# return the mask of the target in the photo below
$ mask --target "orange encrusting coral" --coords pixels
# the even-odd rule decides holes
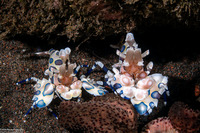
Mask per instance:
[[[196,97],[200,95],[200,89],[199,85],[195,85],[195,92],[194,92]]]

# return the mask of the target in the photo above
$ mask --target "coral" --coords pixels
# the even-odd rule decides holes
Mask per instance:
[[[92,35],[92,34],[101,36],[107,34],[112,31],[121,32],[127,28],[118,23],[123,19],[122,12],[119,7],[117,2],[112,2],[112,4],[103,0],[90,1],[86,0],[81,1],[77,0],[48,0],[40,1],[30,0],[26,1],[20,0],[16,1],[12,0],[7,1],[2,1],[0,4],[1,7],[0,12],[1,21],[0,22],[0,38],[7,38],[12,37],[18,35],[25,35],[36,36],[43,39],[51,39],[51,37],[56,36],[60,37],[61,36],[67,37],[70,41],[74,41],[81,38],[87,37]]]
[[[176,1],[170,0],[152,1],[148,1],[144,2],[141,0],[125,0],[125,3],[128,5],[133,6],[133,5],[137,8],[133,9],[133,10],[135,14],[143,16],[145,18],[153,17],[155,19],[159,19],[159,17],[154,15],[161,15],[166,14],[168,17],[169,13],[172,20],[172,18],[179,20],[180,22],[181,20],[189,23],[186,24],[189,24],[193,22],[190,20],[198,20],[199,16],[199,11],[198,9],[200,4],[198,0],[192,1]],[[169,22],[168,20],[167,23]]]
[[[139,25],[141,26],[164,23],[165,24],[173,23],[173,25],[177,25],[177,20],[182,22],[183,25],[194,26],[199,27],[199,6],[200,2],[198,0],[190,1],[174,1],[170,0],[154,1],[130,0],[120,0],[116,1],[114,0],[110,1],[102,0],[94,0],[90,1],[86,0],[78,1],[80,0],[46,0],[42,1],[30,0],[25,1],[23,0],[3,0],[0,4],[1,7],[0,12],[0,39],[10,38],[18,35],[22,35],[35,36],[39,38],[50,40],[61,36],[67,38],[71,41],[82,42],[86,37],[90,38],[98,36],[98,38],[103,38],[110,35],[121,33],[129,32]],[[145,20],[148,18],[152,19],[149,21]]]
[[[179,131],[181,132],[185,132],[189,133],[196,132],[200,129],[200,114],[199,110],[194,110],[184,103],[179,101],[177,102],[175,102],[171,107],[169,111],[168,116],[171,121],[172,125]]]
[[[200,94],[200,87],[197,83],[195,86],[195,91],[194,92],[196,97],[198,97]]]
[[[65,101],[61,102],[60,106],[59,107],[59,124],[67,129],[75,131],[96,132],[132,132],[137,128],[136,126],[138,114],[135,111],[132,105],[125,100],[121,99],[121,98],[116,96],[113,94],[107,94],[107,95],[100,97],[95,97],[91,100],[87,102],[83,102]]]
[[[144,131],[142,132],[155,133],[177,133],[179,132],[175,130],[177,129],[174,129],[169,118],[167,117],[162,117],[158,118],[154,120],[153,120],[146,125],[143,129]]]
[[[171,61],[165,64],[163,67],[164,74],[166,74],[170,76],[171,77],[187,80],[192,80],[194,78],[198,77],[198,76],[200,73],[199,68],[200,70],[200,62],[197,60],[192,61],[188,59],[183,59],[183,61],[175,62]],[[197,58],[199,58],[198,56]]]
[[[199,83],[195,85],[195,90],[194,91],[196,99],[196,101],[200,102],[200,87]]]

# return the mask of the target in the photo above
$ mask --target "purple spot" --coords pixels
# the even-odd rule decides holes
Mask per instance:
[[[62,60],[56,60],[55,63],[57,65],[62,65],[63,64]]]

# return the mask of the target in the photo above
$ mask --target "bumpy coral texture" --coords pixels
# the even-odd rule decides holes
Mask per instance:
[[[146,125],[143,132],[154,133],[178,133],[178,131],[176,131],[172,125],[170,119],[167,117],[161,117],[159,118],[158,118],[154,120],[153,120]]]
[[[53,41],[53,36],[63,36],[69,38],[70,40],[77,41],[81,38],[81,40],[92,37],[98,36],[98,38],[113,35],[111,34],[124,33],[133,30],[136,25],[144,26],[145,25],[152,25],[165,23],[167,24],[173,22],[175,27],[178,20],[182,20],[182,23],[192,27],[192,26],[199,27],[199,22],[200,12],[199,8],[200,0],[187,1],[165,0],[158,1],[130,0],[80,0],[44,0],[40,1],[36,0],[2,0],[0,3],[0,19],[1,17],[0,26],[0,39],[11,38],[16,35],[25,35],[36,36],[43,39],[52,39]],[[150,22],[145,20],[150,17]],[[163,17],[164,14],[167,17]]]
[[[114,96],[114,94],[108,94],[108,95],[100,97],[96,97],[91,100],[92,101],[84,102],[64,101],[60,104],[59,109],[60,114],[59,117],[59,124],[69,130],[75,131],[94,132],[132,132],[138,128],[136,126],[138,114],[135,111],[133,107],[128,101],[124,100],[119,97]]]
[[[200,112],[198,110],[194,110],[192,109],[187,105],[182,102],[175,102],[171,107],[168,114],[169,119],[170,119],[173,126],[182,133],[189,133],[198,132],[200,128]]]

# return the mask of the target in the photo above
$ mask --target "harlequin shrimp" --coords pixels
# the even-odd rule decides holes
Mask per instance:
[[[62,49],[60,51],[52,49],[50,49],[48,53],[50,54],[49,60],[49,64],[48,68],[45,72],[45,75],[49,75],[49,79],[53,85],[54,84],[56,86],[55,91],[59,97],[61,97],[66,100],[70,100],[77,97],[80,98],[82,93],[81,88],[82,84],[81,84],[80,80],[78,80],[74,73],[74,69],[76,68],[76,63],[72,64],[70,63],[69,56],[71,52],[71,49],[67,47],[68,48]],[[35,53],[38,54],[42,54],[40,53]]]
[[[21,81],[15,84],[17,84],[18,85],[31,80],[35,81],[36,83],[34,87],[35,91],[33,98],[33,104],[30,109],[29,109],[25,115],[26,117],[32,109],[38,107],[38,108],[42,108],[47,107],[50,112],[57,118],[57,117],[53,111],[48,106],[54,98],[54,92],[56,93],[58,97],[62,100],[70,100],[73,98],[78,98],[79,102],[83,91],[80,89],[83,88],[89,93],[95,96],[101,96],[107,93],[107,90],[100,86],[97,86],[93,80],[91,80],[84,75],[83,74],[81,80],[79,80],[76,76],[80,68],[85,67],[89,67],[89,65],[80,65],[76,68],[76,63],[72,64],[70,63],[69,56],[71,52],[71,49],[67,47],[68,48],[62,49],[60,51],[52,49],[48,51],[35,53],[38,55],[50,54],[49,61],[48,68],[49,69],[45,70],[44,74],[49,76],[48,80],[44,78],[41,80],[37,78],[33,77]],[[88,75],[91,72],[87,72]]]
[[[162,75],[162,74],[157,73],[148,76],[144,79],[142,79],[141,84],[147,85],[149,87],[140,87],[139,83],[141,82],[137,81],[139,82],[135,85],[139,88],[136,89],[142,90],[146,89],[148,93],[148,95],[144,96],[141,98],[136,97],[137,94],[136,94],[134,95],[136,96],[131,98],[131,102],[134,106],[139,114],[143,115],[147,115],[151,113],[153,108],[158,106],[158,100],[166,91],[166,93],[169,97],[169,93],[167,85],[168,79],[167,77]],[[139,93],[139,95],[144,95],[144,93]],[[166,105],[166,98],[164,104]],[[147,82],[146,84],[143,82]]]
[[[34,86],[34,95],[32,99],[33,100],[33,104],[32,105],[25,115],[24,117],[25,117],[29,114],[32,109],[38,107],[38,108],[42,108],[47,107],[50,112],[54,115],[57,120],[59,118],[56,115],[49,106],[49,105],[53,99],[54,97],[54,91],[55,85],[54,85],[48,80],[44,78],[41,80],[37,78],[33,77],[32,77],[30,78],[29,78],[25,80],[19,81],[21,82],[16,83],[17,85],[32,80],[36,82],[37,82]]]
[[[47,107],[48,109],[56,118],[57,120],[57,117],[49,107],[48,105],[51,103],[54,97],[54,92],[60,97],[56,88],[58,88],[58,77],[59,71],[62,65],[64,65],[66,60],[69,60],[69,55],[71,51],[69,48],[64,49],[66,50],[63,49],[59,51],[57,50],[51,49],[51,50],[35,54],[50,54],[49,65],[48,69],[45,71],[45,75],[49,75],[49,80],[48,80],[44,78],[41,80],[37,78],[33,77],[29,78],[25,80],[19,81],[21,82],[16,83],[17,85],[32,80],[36,82],[35,86],[34,87],[34,95],[32,101],[33,99],[33,104],[30,109],[29,109],[25,115],[26,117],[32,109],[38,107],[38,108],[42,108]],[[56,83],[55,84],[55,80],[57,81]]]
[[[136,43],[134,39],[134,37],[132,33],[128,33],[126,37],[126,42],[123,46],[122,50],[121,51],[117,51],[117,56],[118,54],[120,58],[118,63],[115,64],[111,67],[113,67],[112,72],[105,67],[103,63],[99,62],[95,62],[97,63],[93,66],[99,66],[107,73],[105,76],[105,80],[107,85],[113,90],[115,94],[119,95],[123,98],[131,101],[131,102],[136,109],[139,114],[142,115],[147,115],[151,113],[153,108],[158,106],[158,99],[160,98],[162,94],[166,94],[169,95],[168,87],[167,86],[168,78],[158,73],[149,75],[151,70],[153,67],[153,62],[149,62],[146,67],[146,72],[144,69],[143,58],[149,54],[149,50],[148,50],[141,54],[141,50]],[[166,105],[166,101],[165,99],[165,103]]]
[[[76,76],[76,75],[80,69],[81,68],[85,67],[89,67],[89,65],[78,65],[76,68],[76,63],[72,64],[70,64],[69,55],[71,51],[71,49],[69,48],[64,48],[66,49],[61,49],[60,52],[56,50],[52,50],[52,49],[49,51],[50,55],[49,63],[49,67],[45,72],[45,74],[48,74],[50,78],[51,82],[57,86],[56,89],[63,99],[68,100],[69,100],[73,97],[77,97],[77,96],[81,97],[81,88],[83,87],[86,91],[92,95],[96,96],[100,96],[104,95],[107,91],[101,86],[96,86],[96,84],[94,80],[90,80],[88,77],[86,78],[90,73],[90,71],[83,75],[81,75],[81,82]],[[63,63],[64,61],[65,63],[67,59],[67,64]],[[69,92],[65,90],[69,90],[70,88],[70,91]],[[66,70],[66,65],[67,67],[68,70]],[[41,53],[36,53],[39,54]],[[74,92],[73,94],[71,93]]]
[[[103,85],[102,81],[94,81],[94,79],[89,79],[91,78],[85,76],[88,76],[96,67],[96,62],[95,65],[93,65],[91,69],[88,70],[86,74],[82,75],[80,78],[82,82],[82,86],[84,90],[88,92],[90,94],[96,96],[102,96],[106,94],[107,92],[108,94],[108,92]],[[77,73],[78,70],[82,67],[87,67],[89,66],[79,65],[76,69],[75,73]]]

